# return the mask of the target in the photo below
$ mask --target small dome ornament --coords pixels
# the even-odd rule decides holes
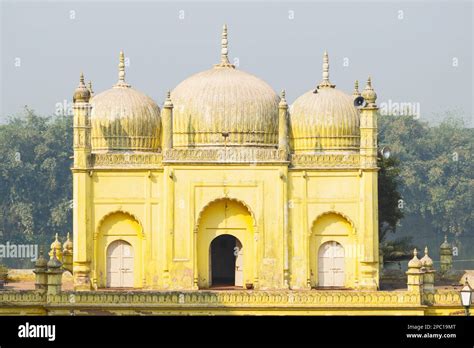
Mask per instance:
[[[54,250],[53,253],[52,257],[50,259],[47,263],[48,270],[49,269],[59,269],[62,265],[62,264],[59,260],[56,255],[56,250]]]
[[[44,257],[44,252],[42,247],[41,247],[39,252],[39,256],[36,261],[35,264],[35,268],[39,269],[40,268],[46,268],[47,266],[47,261]]]
[[[418,253],[416,247],[413,252],[413,257],[408,263],[408,268],[421,268],[422,266],[422,264],[420,260],[418,259],[417,254]]]
[[[368,106],[375,106],[375,102],[377,98],[377,95],[374,90],[372,86],[371,78],[369,75],[366,86],[362,93],[362,97],[365,99],[368,104]]]
[[[422,266],[428,268],[432,268],[433,266],[433,260],[429,257],[428,252],[428,247],[426,246],[424,250],[424,255],[421,259]]]
[[[445,235],[444,240],[444,242],[440,245],[440,249],[444,249],[445,250],[449,249],[450,251],[451,247],[451,246],[447,239],[447,235]]]
[[[73,102],[76,103],[88,103],[91,96],[91,94],[84,82],[84,76],[82,72],[80,76],[80,81],[78,86],[75,91],[73,97]]]
[[[63,250],[66,251],[71,252],[73,249],[73,243],[70,238],[70,234],[68,231],[67,236],[67,238],[64,244],[63,245]]]
[[[61,250],[61,242],[60,242],[58,237],[58,233],[55,234],[55,239],[51,245],[50,244],[51,250]]]

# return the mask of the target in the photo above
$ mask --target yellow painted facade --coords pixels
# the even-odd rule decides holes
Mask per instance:
[[[214,288],[218,272],[228,276],[224,261],[215,256],[225,252],[221,235],[234,236],[235,285],[245,290],[294,290],[329,287],[376,290],[379,285],[377,210],[377,108],[370,78],[364,91],[346,95],[329,82],[329,57],[324,56],[322,82],[288,107],[283,91],[280,97],[263,81],[234,67],[229,62],[227,52],[227,28],[223,29],[221,63],[184,81],[169,94],[161,110],[154,102],[126,83],[123,53],[119,64],[119,81],[112,89],[94,96],[82,79],[74,95],[74,147],[73,186],[74,193],[73,270],[76,290],[88,290],[115,286],[162,290],[194,290]],[[364,102],[360,108],[354,107],[354,99],[363,96]]]

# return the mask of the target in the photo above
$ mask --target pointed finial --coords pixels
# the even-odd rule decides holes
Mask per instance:
[[[119,79],[115,87],[130,87],[130,85],[125,82],[125,58],[123,50],[121,50],[119,56],[119,66],[118,64],[119,72]]]
[[[170,90],[167,91],[167,95],[164,105],[164,107],[173,107],[173,105],[171,99],[171,94]]]
[[[362,97],[367,101],[368,105],[368,106],[372,107],[375,106],[375,102],[377,98],[377,95],[374,90],[372,86],[372,83],[370,75],[367,80],[366,86],[362,93]]]
[[[444,240],[444,242],[448,243],[446,242],[448,242],[447,239],[447,235],[445,235]]]
[[[327,87],[334,88],[335,86],[330,83],[329,76],[329,59],[327,51],[324,52],[323,60],[323,64],[322,81],[319,85],[318,87],[320,88],[323,87]]]
[[[78,86],[75,90],[73,97],[73,101],[74,103],[79,102],[88,102],[90,98],[90,92],[87,88],[84,82],[84,75],[81,71],[80,77],[80,81]]]
[[[425,256],[428,256],[428,248],[426,245],[424,251]]]
[[[122,51],[120,51],[119,66],[119,82],[125,82],[125,65],[124,52]]]
[[[360,96],[361,95],[359,89],[359,84],[358,80],[355,80],[354,87],[353,96],[356,97]]]
[[[413,253],[414,257],[417,257],[418,252],[416,248],[415,247]]]
[[[280,99],[279,106],[282,107],[287,107],[286,95],[286,91],[284,90],[282,90],[280,95]]]
[[[227,30],[227,26],[225,23],[223,26],[221,40],[221,63],[215,66],[222,67],[228,67],[235,68],[235,66],[231,64],[230,63],[228,56],[228,45]]]
[[[88,84],[88,88],[90,92],[91,96],[95,93],[94,92],[92,86],[92,81],[89,81]]]

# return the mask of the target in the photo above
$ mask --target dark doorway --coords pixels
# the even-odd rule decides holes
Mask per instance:
[[[210,247],[211,251],[211,276],[212,286],[235,286],[235,273],[237,252],[236,251],[237,239],[230,235],[221,235],[213,240]]]

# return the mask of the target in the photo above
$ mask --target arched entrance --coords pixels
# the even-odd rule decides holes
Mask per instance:
[[[134,256],[133,247],[128,243],[122,240],[117,240],[110,244],[107,249],[107,287],[133,287],[134,281]]]
[[[231,235],[222,235],[217,237],[211,242],[210,249],[210,268],[211,272],[210,277],[212,286],[243,286],[243,258],[244,256],[242,244],[237,238]]]
[[[344,273],[344,250],[341,244],[334,241],[329,241],[320,246],[318,257],[318,278],[320,287],[343,287],[345,278]]]
[[[199,288],[208,288],[212,286],[251,286],[255,284],[255,270],[257,269],[256,242],[254,238],[254,219],[246,206],[238,201],[230,199],[221,199],[208,204],[201,213],[198,221],[196,250],[197,256],[197,278]]]

